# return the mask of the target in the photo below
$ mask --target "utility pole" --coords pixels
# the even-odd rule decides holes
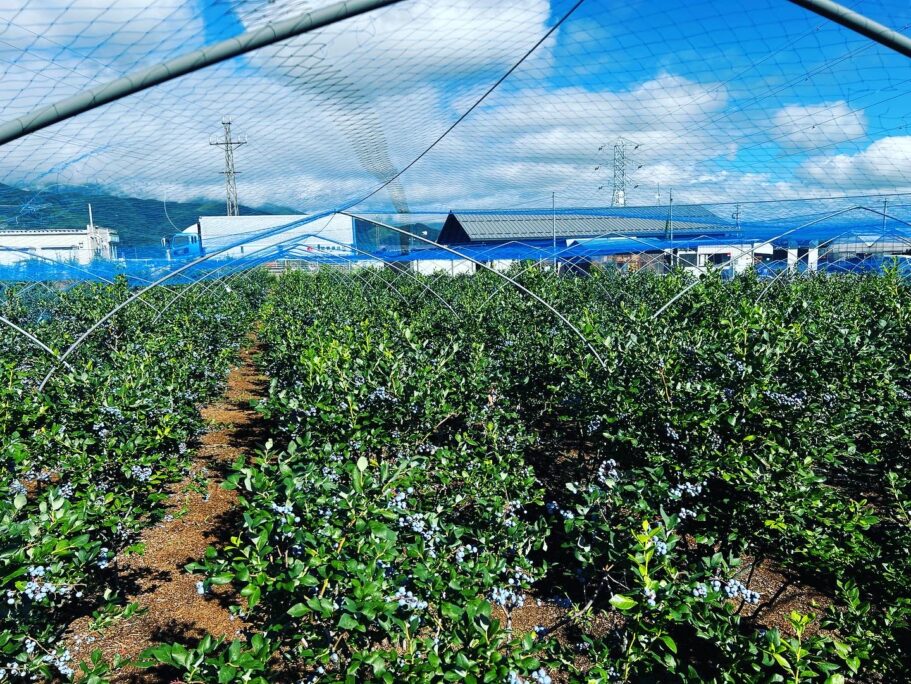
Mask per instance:
[[[676,251],[673,245],[673,191],[671,187],[669,191],[669,201],[667,225],[667,232],[671,245],[670,249],[671,259],[671,265],[673,268],[675,261],[675,253]]]
[[[87,226],[87,232],[89,245],[93,255],[96,253],[97,244],[96,235],[93,218],[92,206],[88,202],[88,214],[89,222]]]
[[[555,192],[552,192],[552,227],[553,243],[552,247],[553,251],[553,266],[555,273],[557,269],[557,261],[556,238],[556,224],[555,201]]]
[[[221,120],[224,128],[224,140],[210,140],[210,145],[223,147],[225,155],[225,170],[221,173],[225,176],[226,192],[226,216],[239,216],[239,208],[236,183],[236,172],[234,162],[234,148],[241,146],[247,142],[245,135],[240,140],[233,140],[231,136],[231,118],[226,116]]]

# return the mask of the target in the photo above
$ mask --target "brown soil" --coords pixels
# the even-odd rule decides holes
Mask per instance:
[[[767,560],[757,563],[747,558],[740,580],[751,589],[760,593],[761,599],[759,605],[753,606],[744,604],[741,609],[741,614],[752,618],[757,624],[767,627],[777,627],[782,633],[793,634],[793,630],[788,621],[789,614],[793,611],[814,616],[814,621],[807,626],[806,634],[813,634],[819,631],[819,621],[833,600],[817,588],[790,577]]]
[[[806,633],[811,635],[821,631],[819,622],[833,599],[820,589],[798,579],[767,559],[757,563],[752,557],[745,557],[737,577],[746,587],[761,594],[760,604],[754,606],[741,602],[733,602],[740,614],[758,627],[777,627],[783,634],[792,635],[794,631],[787,618],[792,611],[813,616],[814,620],[807,626]],[[550,445],[539,454],[531,454],[531,462],[540,480],[547,490],[546,497],[561,503],[566,491],[566,482],[584,480],[596,467],[600,459],[587,443],[569,444],[564,440]],[[550,627],[566,617],[567,611],[545,602],[540,605],[526,601],[525,608],[513,612],[512,623],[517,633],[532,631],[535,625]],[[565,626],[553,632],[556,639],[565,645],[568,632]],[[619,619],[606,627],[615,627],[623,621]],[[595,634],[596,630],[589,626],[590,633]],[[692,545],[692,537],[686,540]]]
[[[158,643],[177,642],[194,645],[206,634],[235,639],[246,625],[229,613],[227,606],[233,602],[227,587],[219,587],[205,597],[197,592],[196,583],[202,577],[189,574],[183,569],[187,563],[201,559],[209,545],[216,545],[238,527],[235,512],[236,493],[220,487],[228,467],[238,456],[264,441],[263,422],[249,404],[265,393],[266,379],[257,372],[253,361],[254,347],[240,352],[240,365],[229,373],[225,395],[218,403],[202,409],[201,414],[213,428],[202,436],[188,478],[171,487],[170,514],[163,522],[147,530],[140,539],[146,550],[140,555],[119,556],[116,561],[119,585],[131,587],[126,602],[138,602],[144,610],[130,618],[117,620],[99,632],[91,631],[91,617],[83,617],[71,624],[66,637],[75,662],[87,661],[93,650],[99,649],[109,663],[116,655],[134,659],[145,649]],[[163,672],[126,667],[112,678],[112,682],[167,682],[173,679]],[[195,489],[194,481],[204,483],[205,496]]]

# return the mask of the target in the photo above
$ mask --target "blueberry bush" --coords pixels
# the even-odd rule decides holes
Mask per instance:
[[[117,667],[96,654],[78,672],[60,638],[75,617],[129,614],[110,592],[117,557],[164,516],[170,485],[186,477],[195,437],[203,427],[198,407],[218,395],[238,349],[255,326],[269,393],[257,404],[272,437],[234,462],[224,486],[239,493],[237,526],[186,569],[198,575],[197,591],[229,606],[248,626],[242,638],[156,644],[138,661],[187,682],[765,682],[889,682],[909,679],[911,504],[909,458],[911,327],[908,284],[896,273],[762,280],[752,273],[729,279],[710,273],[659,316],[654,314],[693,283],[685,273],[564,275],[519,268],[510,275],[568,316],[597,350],[600,360],[546,308],[493,275],[405,279],[390,271],[289,273],[273,281],[260,274],[172,301],[173,291],[155,289],[111,319],[39,393],[37,386],[54,360],[6,327],[0,333],[2,443],[0,681],[106,680]],[[0,297],[1,314],[60,351],[132,291],[126,282],[59,289],[8,284]],[[813,600],[792,604],[782,598],[792,584]],[[430,285],[453,309],[429,297]]]
[[[91,614],[109,601],[108,582],[115,556],[136,541],[140,529],[161,520],[168,485],[185,477],[194,438],[204,426],[197,408],[221,392],[223,381],[265,292],[264,278],[254,275],[230,292],[214,291],[181,298],[165,311],[173,290],[149,291],[143,302],[126,307],[93,336],[40,393],[36,387],[53,363],[51,357],[5,326],[0,334],[0,455],[3,467],[0,485],[0,681],[49,681],[56,678],[70,679],[77,669],[60,637],[73,617]],[[64,350],[77,336],[132,293],[125,280],[109,285],[85,283],[50,293],[35,301],[35,286],[8,284],[0,301],[3,316],[31,332],[58,352]]]
[[[162,644],[144,654],[147,664],[166,663],[190,681],[425,682],[786,682],[903,681],[909,677],[911,478],[909,470],[911,315],[908,284],[896,274],[808,277],[767,282],[750,273],[728,280],[711,273],[659,317],[653,314],[691,283],[686,273],[562,276],[531,269],[511,274],[574,321],[598,351],[603,364],[541,305],[490,274],[425,279],[456,313],[393,272],[288,274],[278,280],[260,309],[262,364],[272,383],[259,409],[272,428],[272,441],[235,463],[226,485],[240,493],[241,522],[227,543],[212,548],[188,569],[203,576],[199,591],[230,584],[240,598],[231,608],[251,625],[247,638],[230,642],[207,638],[194,652],[179,644]],[[816,605],[781,611],[775,599],[788,581],[814,588]],[[786,578],[773,586],[758,577]]]

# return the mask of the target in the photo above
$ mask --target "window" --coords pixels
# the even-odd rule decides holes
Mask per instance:
[[[677,256],[679,265],[685,267],[697,267],[697,252],[678,252]]]

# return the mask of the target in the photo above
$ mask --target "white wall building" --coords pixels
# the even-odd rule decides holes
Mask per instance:
[[[219,216],[203,216],[195,223],[168,239],[172,258],[183,258],[204,252],[209,254],[227,247],[226,251],[214,259],[258,258],[293,259],[297,254],[304,260],[311,254],[316,262],[319,255],[330,255],[344,258],[354,256],[354,227],[352,217],[340,214],[333,214],[327,217],[303,223],[308,218],[303,215]],[[279,230],[284,226],[292,226],[283,230]]]
[[[773,247],[771,243],[734,243],[730,244],[716,244],[700,245],[692,249],[681,248],[675,251],[673,261],[688,271],[697,274],[705,273],[711,268],[732,268],[733,272],[738,273],[744,272],[756,263],[757,258],[773,255]]]
[[[432,275],[440,273],[444,273],[450,275],[474,274],[476,270],[475,264],[470,261],[454,257],[451,259],[417,259],[411,262],[410,268],[415,272],[426,275]]]
[[[58,261],[68,261],[84,265],[88,264],[94,259],[117,259],[118,236],[115,230],[97,226],[90,222],[84,229],[62,229],[10,230],[0,229],[0,264],[5,265],[13,264],[33,258],[45,259],[49,258]]]

